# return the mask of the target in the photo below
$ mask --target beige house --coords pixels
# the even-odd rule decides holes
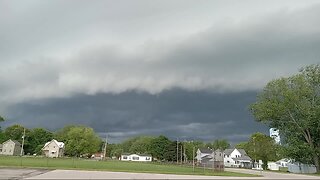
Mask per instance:
[[[199,166],[208,167],[213,167],[214,169],[215,170],[220,171],[224,171],[224,155],[223,151],[219,150],[220,149],[214,150],[207,148],[197,149],[197,153],[196,160],[197,158],[197,163]]]
[[[2,152],[1,150],[0,154],[5,155],[11,155],[16,156],[20,155],[21,151],[21,145],[18,141],[9,139],[10,140],[8,140],[3,143],[2,144]]]
[[[64,150],[65,146],[63,142],[58,142],[58,141],[54,139],[51,141],[46,143],[42,149],[42,150],[46,157],[50,157],[54,158],[53,157],[57,158],[58,157],[62,157],[64,154]]]

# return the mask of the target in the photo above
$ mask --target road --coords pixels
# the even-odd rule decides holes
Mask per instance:
[[[184,175],[162,174],[140,173],[119,172],[97,171],[70,170],[54,170],[32,169],[20,169],[0,168],[0,179],[320,179],[320,176],[314,176],[294,174],[281,173],[269,172],[270,171],[264,172],[242,169],[225,169],[228,171],[256,174],[264,175],[262,177],[235,177],[213,176],[202,176]]]
[[[251,174],[256,174],[261,175],[266,179],[320,179],[320,176],[305,175],[301,174],[297,174],[283,173],[267,171],[260,171],[248,169],[242,169],[230,168],[225,169],[228,171],[244,173]]]
[[[24,169],[18,168],[0,168],[0,179],[24,179],[29,177],[33,177],[50,171],[50,170],[43,169],[39,169],[23,168]]]

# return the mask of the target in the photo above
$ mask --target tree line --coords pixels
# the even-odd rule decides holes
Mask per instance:
[[[42,153],[42,149],[46,142],[48,142],[54,139],[65,143],[65,156],[81,156],[85,155],[89,156],[98,152],[103,152],[104,142],[92,128],[80,125],[68,125],[54,132],[48,130],[43,128],[38,128],[28,129],[19,124],[15,124],[6,128],[2,131],[0,127],[0,144],[9,139],[16,140],[22,144],[22,137],[25,130],[24,152],[31,155],[35,154],[39,155]],[[170,140],[168,137],[162,135],[158,136],[140,136],[129,138],[121,143],[113,144],[107,144],[106,155],[108,157],[114,157],[119,158],[123,153],[151,154],[155,159],[162,161],[175,161],[179,160],[188,161],[192,160],[193,154],[199,148],[225,149],[230,147],[230,144],[225,140],[216,140],[211,143],[207,143],[200,141],[184,141],[180,142]],[[3,118],[1,118],[2,122]]]
[[[15,124],[6,128],[4,131],[0,130],[0,144],[9,139],[16,140],[22,144],[22,137],[25,130],[25,134],[24,149],[25,154],[42,154],[42,149],[46,142],[56,139],[57,141],[61,141],[65,143],[65,155],[70,156],[76,156],[85,155],[85,154],[89,155],[98,151],[101,150],[102,141],[100,137],[96,134],[92,128],[84,126],[78,125],[72,125],[66,126],[56,132],[52,132],[46,129],[42,128],[36,128],[30,129],[26,128],[19,124]]]
[[[165,136],[161,135],[156,137],[152,136],[139,136],[128,139],[121,143],[108,145],[107,148],[108,156],[111,157],[119,158],[122,153],[143,154],[148,154],[152,155],[154,159],[161,161],[169,161],[173,162],[180,161],[186,162],[192,160],[198,148],[223,149],[229,148],[230,144],[225,140],[216,140],[212,143],[207,143],[200,141],[173,141]]]

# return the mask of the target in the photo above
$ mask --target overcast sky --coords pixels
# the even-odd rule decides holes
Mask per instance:
[[[255,101],[256,95],[270,80],[297,73],[300,67],[319,62],[320,52],[320,2],[316,0],[303,1],[299,0],[267,0],[263,1],[251,0],[152,0],[121,0],[117,1],[97,0],[46,0],[32,0],[26,1],[0,0],[0,114],[8,120],[1,125],[5,127],[18,123],[30,128],[43,127],[54,131],[68,124],[83,124],[92,127],[99,133],[108,132],[113,142],[118,142],[128,137],[139,135],[165,135],[173,139],[178,137],[182,139],[211,141],[220,138],[224,138],[234,143],[246,140],[254,132],[268,132],[268,126],[255,122],[247,107]]]

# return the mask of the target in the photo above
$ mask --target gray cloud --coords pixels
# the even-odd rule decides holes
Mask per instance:
[[[299,68],[306,65],[319,62],[320,52],[320,24],[318,18],[320,14],[320,5],[318,1],[254,1],[193,1],[189,0],[165,1],[99,1],[47,1],[37,0],[24,2],[14,1],[0,1],[0,93],[0,114],[10,118],[7,123],[22,123],[30,127],[41,125],[54,129],[60,128],[63,124],[74,123],[83,123],[91,126],[101,133],[107,129],[118,139],[138,134],[167,134],[172,137],[179,136],[186,138],[196,137],[203,140],[209,140],[215,137],[227,137],[233,141],[243,140],[252,131],[264,129],[253,121],[246,109],[257,91],[261,89],[271,79],[296,73]]]
[[[256,93],[254,92],[223,94],[211,93],[202,91],[196,92],[190,92],[177,89],[163,92],[157,95],[152,95],[145,93],[130,92],[119,94],[78,95],[71,98],[53,98],[17,104],[9,108],[8,119],[5,123],[6,126],[16,123],[20,123],[28,127],[44,127],[54,131],[62,127],[67,124],[83,124],[92,127],[101,134],[107,131],[114,143],[129,137],[139,135],[158,135],[163,134],[173,139],[177,138],[189,140],[195,139],[209,141],[220,138],[226,138],[233,142],[239,142],[247,139],[250,133],[258,131],[267,132],[267,128],[263,125],[254,121],[248,111],[248,104],[254,102]]]
[[[210,26],[197,32],[151,41],[147,39],[142,44],[133,46],[126,46],[122,41],[107,43],[109,36],[98,36],[105,41],[99,41],[90,45],[68,45],[74,39],[67,39],[77,33],[96,36],[86,31],[83,23],[90,28],[89,22],[96,19],[95,23],[104,20],[101,29],[107,30],[107,24],[117,23],[111,17],[117,15],[130,23],[131,21],[125,18],[134,18],[137,22],[146,23],[144,17],[152,11],[146,10],[141,13],[131,12],[134,16],[121,16],[114,10],[108,13],[103,11],[102,5],[119,6],[110,2],[106,3],[96,1],[88,6],[87,13],[92,12],[94,8],[99,6],[93,14],[78,21],[76,14],[86,9],[86,2],[80,1],[74,14],[67,11],[70,6],[75,5],[72,1],[63,6],[63,2],[58,1],[47,3],[35,3],[21,9],[22,12],[14,12],[15,7],[5,13],[10,17],[14,16],[13,21],[1,20],[6,22],[3,37],[12,37],[0,43],[4,54],[2,58],[6,59],[7,52],[15,60],[1,62],[2,67],[0,81],[3,83],[1,101],[8,103],[25,101],[31,99],[37,99],[55,97],[66,97],[79,93],[91,94],[102,93],[120,93],[132,90],[142,91],[154,94],[173,88],[180,88],[193,91],[204,90],[219,92],[235,92],[260,89],[268,81],[276,77],[283,76],[296,72],[298,68],[305,65],[318,62],[320,45],[319,32],[320,25],[318,19],[319,15],[319,5],[297,9],[277,10],[255,17],[244,18],[243,20],[235,19],[224,22],[213,22]],[[77,28],[77,23],[82,29],[70,34],[63,29],[70,20],[76,20],[72,23]],[[25,17],[33,20],[21,28],[21,16],[24,11],[30,13]],[[160,18],[169,4],[163,3],[163,9],[159,8],[155,12],[156,17]],[[62,41],[50,47],[40,42],[60,41],[60,36]],[[19,46],[27,47],[28,52],[19,54]],[[55,29],[61,27],[56,34],[48,34],[51,28]],[[47,22],[44,18],[48,18],[49,23],[43,26],[37,27],[40,22]],[[20,37],[14,37],[17,33],[26,37],[26,39],[36,38],[30,41]],[[18,46],[17,55],[6,48],[16,50],[12,46]],[[36,35],[33,28],[40,28],[41,33]],[[186,11],[192,3],[185,3]],[[39,50],[35,46],[46,49],[45,51]],[[173,10],[181,2],[173,5]],[[62,6],[61,13],[56,12]],[[126,10],[128,6],[124,6],[122,11]],[[17,28],[16,32],[9,28]],[[40,12],[44,16],[37,16]],[[15,20],[20,23],[14,25]],[[128,34],[135,33],[128,30]],[[25,45],[19,41],[26,41]],[[136,5],[138,9],[143,7]],[[37,9],[44,6],[42,10]],[[197,13],[190,10],[192,14]],[[132,42],[129,37],[128,42]]]

